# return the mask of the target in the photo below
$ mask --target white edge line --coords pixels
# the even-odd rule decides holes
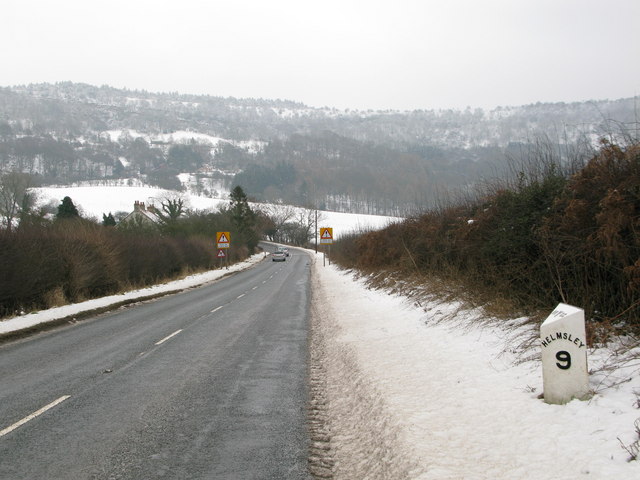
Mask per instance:
[[[218,311],[224,307],[222,306],[220,306],[216,308],[211,311],[211,313],[214,313]]]
[[[8,427],[0,431],[0,437],[1,437],[9,433],[33,419],[44,413],[48,410],[56,406],[70,397],[70,395],[65,395],[38,410],[19,421]]]
[[[163,343],[168,340],[174,336],[178,334],[183,330],[181,329],[179,329],[161,340],[155,343],[155,345],[159,345]]]

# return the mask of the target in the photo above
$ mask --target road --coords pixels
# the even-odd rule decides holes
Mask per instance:
[[[306,254],[293,252],[286,262],[262,261],[255,267],[209,285],[115,311],[59,329],[0,346],[0,479],[283,479],[307,479],[308,435],[306,425],[307,343],[310,259]]]

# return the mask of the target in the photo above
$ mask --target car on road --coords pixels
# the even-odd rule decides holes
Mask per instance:
[[[280,249],[277,249],[276,251],[271,254],[272,260],[272,261],[276,262],[277,261],[286,261],[286,257],[284,252]]]
[[[285,256],[288,257],[289,257],[290,253],[289,255],[289,249],[287,247],[283,247],[282,250]]]

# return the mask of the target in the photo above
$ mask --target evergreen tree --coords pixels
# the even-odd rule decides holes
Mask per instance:
[[[254,214],[248,203],[248,199],[242,187],[238,185],[234,188],[230,194],[230,210],[232,219],[234,223],[240,230],[244,230],[248,227],[252,226],[254,219]]]
[[[80,216],[78,211],[72,200],[69,196],[63,198],[61,203],[58,207],[58,211],[56,217],[58,219],[66,219],[79,218]]]
[[[247,197],[241,186],[237,185],[232,191],[230,195],[230,202],[229,211],[233,225],[236,227],[240,241],[246,244],[252,253],[259,242],[259,236],[255,230],[256,222],[256,215],[249,206]]]
[[[116,224],[115,218],[113,216],[111,212],[110,211],[108,215],[103,214],[103,223],[102,221],[103,226],[115,226]]]

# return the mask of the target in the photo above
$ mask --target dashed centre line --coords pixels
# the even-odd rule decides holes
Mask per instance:
[[[22,419],[10,426],[0,430],[0,437],[4,436],[30,421],[63,402],[72,396],[69,395],[64,395],[33,413]],[[179,329],[155,343],[155,345],[160,345],[182,332],[183,329]],[[224,304],[211,310],[212,314],[224,308]],[[245,296],[247,292],[245,292],[236,297],[239,299]],[[252,291],[260,288],[257,285],[251,288]],[[266,284],[269,280],[263,280],[261,284]],[[268,279],[272,279],[275,276],[272,274]],[[145,351],[139,354],[144,355]]]
[[[0,431],[0,437],[1,437],[9,433],[30,421],[61,403],[70,397],[70,395],[65,395],[61,397],[45,406],[10,426]]]
[[[159,345],[163,343],[168,340],[174,336],[178,334],[183,330],[181,329],[179,329],[161,340],[155,343],[155,345]]]

